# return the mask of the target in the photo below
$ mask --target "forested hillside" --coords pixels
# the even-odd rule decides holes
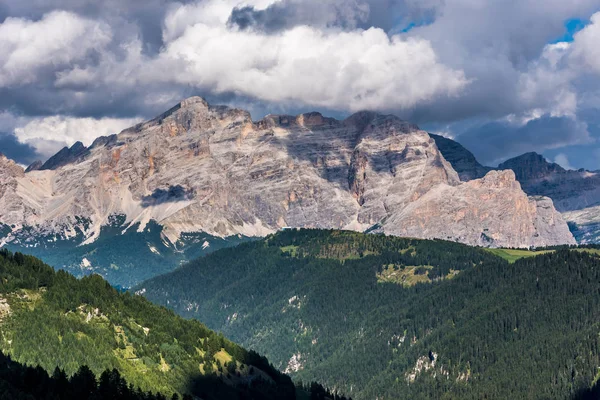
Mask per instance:
[[[0,352],[0,399],[5,400],[21,399],[34,400],[50,399],[61,400],[112,400],[116,399],[129,400],[167,400],[167,397],[159,393],[144,392],[129,385],[116,369],[104,371],[98,379],[88,367],[82,366],[72,377],[68,378],[64,371],[57,367],[51,376],[44,369],[25,366],[15,362]],[[180,396],[175,394],[169,399],[179,400]],[[192,400],[191,396],[185,395],[182,400]]]
[[[171,273],[146,282],[137,289],[151,300],[169,306],[184,316],[201,318],[209,327],[223,331],[226,336],[267,355],[276,367],[303,381],[317,380],[330,388],[339,389],[359,399],[443,399],[573,398],[592,393],[587,392],[600,376],[600,258],[592,252],[563,249],[517,260],[512,263],[485,250],[443,241],[429,241],[331,231],[292,230],[279,233],[260,242],[248,243],[214,253]]]
[[[175,393],[182,395],[188,393],[207,399],[296,399],[296,390],[290,378],[274,369],[265,358],[252,351],[247,351],[196,321],[185,320],[166,309],[152,304],[141,296],[118,292],[99,276],[95,275],[78,280],[64,271],[56,271],[33,257],[0,249],[0,349],[15,361],[22,364],[37,366],[50,373],[59,367],[66,377],[72,377],[84,365],[102,381],[103,371],[116,369],[128,383],[145,391],[160,392],[169,397]],[[39,369],[34,379],[45,379]],[[109,372],[109,378],[114,379],[114,372]],[[323,391],[316,385],[315,392]]]

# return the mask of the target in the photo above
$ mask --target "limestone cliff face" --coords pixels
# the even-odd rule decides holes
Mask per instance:
[[[512,171],[491,171],[483,178],[470,181],[459,186],[440,185],[399,213],[393,215],[384,222],[382,231],[394,235],[444,239],[485,246],[510,247],[546,246],[558,243],[575,243],[566,224],[559,213],[555,210],[550,199],[545,197],[529,197],[523,192]]]
[[[553,205],[562,215],[564,220],[569,223],[576,240],[581,243],[600,243],[600,171],[572,170],[566,170],[556,163],[549,162],[541,155],[533,152],[524,154],[506,161],[495,168],[485,167],[478,163],[473,154],[458,143],[450,139],[435,135],[431,135],[435,140],[438,147],[444,156],[458,173],[462,180],[467,181],[481,177],[493,169],[504,170],[508,169],[513,170],[524,191],[531,196],[546,196],[552,199]]]
[[[23,179],[25,175],[24,170],[12,160],[9,159],[0,153],[0,223],[10,224],[15,221],[21,223],[34,211],[27,207],[26,201],[16,194],[19,185],[19,181]]]
[[[12,160],[9,159],[0,152],[0,196],[3,196],[6,191],[12,189],[16,188],[16,179],[24,176],[24,170]]]
[[[117,135],[98,139],[88,148],[68,149],[55,158],[51,168],[0,174],[8,176],[0,204],[12,206],[10,213],[0,208],[0,222],[21,227],[28,225],[42,230],[69,232],[78,223],[92,241],[112,214],[125,214],[129,224],[140,222],[142,227],[151,219],[163,224],[167,238],[173,241],[183,232],[203,231],[216,236],[240,235],[261,236],[286,226],[364,230],[374,226],[386,233],[419,237],[441,237],[472,244],[526,246],[545,244],[571,243],[573,239],[550,202],[530,199],[521,190],[513,175],[489,175],[481,180],[463,183],[427,133],[393,116],[361,111],[341,122],[314,112],[297,116],[271,115],[254,122],[246,111],[210,105],[203,99],[195,97],[186,100],[157,118],[130,128]],[[1,162],[0,169],[9,170]]]
[[[528,153],[509,160],[498,167],[513,169],[522,185],[524,191],[530,195],[537,196],[541,195],[550,197],[559,211],[563,213],[564,219],[572,223],[577,240],[582,243],[596,243],[600,241],[600,172],[596,171],[576,170],[566,170],[556,164],[546,161],[544,157],[535,153]]]
[[[535,153],[527,153],[500,164],[499,168],[510,169],[514,171],[524,190],[531,195],[544,195],[552,198],[558,210],[562,212],[575,211],[598,205],[600,201],[600,175],[597,171],[575,170],[565,170],[557,164],[546,161],[544,157]]]

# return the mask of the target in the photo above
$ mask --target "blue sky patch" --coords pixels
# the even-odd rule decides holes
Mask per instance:
[[[418,20],[409,22],[403,26],[402,22],[398,21],[395,28],[392,31],[395,33],[405,33],[410,31],[414,28],[429,25],[435,22],[434,15],[428,15]]]
[[[588,22],[578,18],[573,18],[565,21],[564,25],[565,29],[565,33],[560,37],[551,42],[553,43],[566,42],[572,42],[574,38],[573,38],[575,34],[584,28]]]

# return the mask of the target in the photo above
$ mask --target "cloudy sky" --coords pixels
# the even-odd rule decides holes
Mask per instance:
[[[268,113],[293,113],[316,110],[339,118],[363,109],[394,113],[429,130],[455,138],[474,152],[481,162],[491,165],[524,152],[536,151],[566,167],[600,169],[600,0],[200,0],[196,1],[140,0],[0,0],[0,151],[23,164],[48,157],[63,146],[80,140],[88,146],[95,137],[112,133],[160,113],[189,95],[200,95],[212,102],[249,109],[256,120]]]

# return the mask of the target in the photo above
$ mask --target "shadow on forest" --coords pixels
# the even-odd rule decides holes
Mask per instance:
[[[230,384],[225,382],[223,378],[213,375],[199,375],[190,378],[187,384],[187,392],[206,400],[219,400],[238,399],[257,400],[261,399],[268,400],[291,400],[296,398],[295,388],[291,380],[286,376],[278,377],[277,380],[268,381],[258,374],[241,378],[237,377],[231,377],[232,379],[237,380],[236,384]]]
[[[581,389],[573,396],[571,400],[599,400],[600,398],[600,382],[597,382],[595,385],[589,388]]]

